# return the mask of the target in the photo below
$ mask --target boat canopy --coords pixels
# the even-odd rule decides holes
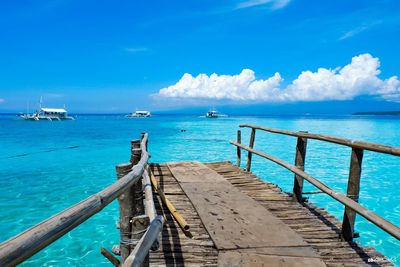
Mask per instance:
[[[48,113],[66,113],[68,112],[64,109],[52,108],[41,108],[41,111]]]

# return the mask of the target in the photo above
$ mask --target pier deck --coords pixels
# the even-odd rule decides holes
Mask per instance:
[[[174,220],[157,195],[154,196],[158,214],[164,215],[167,220],[162,233],[160,250],[150,253],[150,266],[157,266],[352,266],[393,266],[384,256],[372,248],[363,248],[355,242],[342,241],[340,237],[340,222],[323,209],[315,207],[312,203],[295,203],[291,197],[274,184],[261,181],[258,177],[235,166],[228,162],[222,162],[203,164],[195,162],[183,162],[185,163],[153,164],[151,168],[162,190],[187,221],[190,227],[189,232],[184,232]]]

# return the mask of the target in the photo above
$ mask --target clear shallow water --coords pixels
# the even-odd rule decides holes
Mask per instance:
[[[28,122],[16,120],[11,116],[0,115],[0,242],[5,240],[96,192],[115,181],[115,165],[129,160],[129,140],[139,138],[141,132],[146,131],[150,134],[149,145],[151,161],[160,163],[169,161],[190,160],[209,161],[236,160],[236,150],[227,141],[236,139],[236,132],[240,123],[250,123],[292,130],[302,130],[400,146],[400,120],[392,117],[232,117],[214,120],[189,116],[157,116],[147,119],[127,119],[122,116],[79,116],[76,121],[53,122]],[[118,219],[118,205],[114,201],[111,205],[24,263],[28,266],[54,266],[109,265],[99,252],[101,246],[110,248],[120,240],[115,225]],[[400,158],[365,151],[364,157],[360,201],[363,205],[396,224],[400,226]],[[331,187],[345,193],[351,149],[321,142],[309,140],[306,161],[306,171],[319,178]],[[362,234],[358,241],[365,245],[375,247],[400,266],[400,242],[358,216],[355,230]],[[295,138],[261,132],[257,132],[255,148],[272,154],[290,162],[294,162]],[[254,155],[252,170],[261,177],[278,184],[286,191],[292,190],[293,174],[277,165]],[[310,200],[325,208],[337,217],[342,219],[343,207],[324,195],[312,195]],[[249,130],[242,129],[242,139],[246,144],[249,139]],[[305,191],[316,191],[310,186],[306,186]]]

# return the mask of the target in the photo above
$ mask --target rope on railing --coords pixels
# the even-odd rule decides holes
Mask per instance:
[[[123,267],[140,267],[145,259],[154,243],[157,239],[159,235],[163,228],[164,221],[164,217],[158,214],[151,223],[146,232],[139,241],[132,252],[123,264]]]

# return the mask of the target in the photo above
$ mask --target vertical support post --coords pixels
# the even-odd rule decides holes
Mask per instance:
[[[142,190],[142,179],[139,179],[137,183],[132,186],[131,189],[134,193],[134,215],[143,214],[143,205],[142,201],[143,197]],[[132,148],[131,153],[131,159],[132,165],[136,165],[140,160],[141,158],[142,150],[140,146],[141,144],[141,140],[135,140],[131,141],[131,143]]]
[[[129,255],[132,250],[131,241],[132,226],[131,221],[134,216],[138,214],[138,199],[137,185],[133,185],[122,194],[118,199],[119,203],[120,215],[120,245],[121,263],[123,263]],[[140,140],[132,140],[131,143],[131,158],[129,163],[120,164],[116,166],[117,176],[118,180],[124,176],[131,171],[131,168],[139,162],[141,157]]]
[[[249,145],[250,148],[253,148],[255,139],[255,134],[256,130],[253,128],[252,127],[251,133]],[[252,154],[251,152],[248,152],[248,156],[246,168],[246,171],[249,172],[251,168],[251,164]]]
[[[307,143],[307,138],[304,138],[298,137],[297,142],[296,149],[295,162],[295,166],[301,170],[304,171],[306,153]],[[304,179],[301,177],[297,175],[294,176],[293,196],[293,200],[300,202],[304,201],[303,200],[302,194]]]
[[[120,214],[119,224],[120,232],[120,246],[121,262],[124,262],[127,257],[129,256],[130,252],[130,245],[129,245],[131,237],[130,232],[131,234],[131,225],[130,221],[134,214],[133,212],[134,210],[133,204],[134,202],[134,192],[132,189],[128,189],[122,194],[118,198]],[[126,163],[122,164],[116,165],[117,179],[120,179],[128,173],[129,173],[132,167],[132,163]]]
[[[145,144],[146,148],[145,146],[146,151],[148,151],[148,141],[150,140],[147,139]],[[141,135],[141,140],[144,138],[145,134],[145,132],[142,132]],[[142,149],[144,149],[143,147]]]
[[[139,162],[141,155],[140,140],[132,140],[131,143],[131,157],[130,162],[137,164]]]
[[[241,159],[241,148],[239,147],[237,147],[237,165],[240,169]],[[239,129],[237,132],[237,143],[241,144],[241,132]]]
[[[357,202],[359,198],[360,184],[360,180],[362,168],[363,150],[364,149],[354,148],[353,147],[351,155],[349,176],[347,190],[347,196]],[[346,241],[352,241],[354,236],[354,227],[356,215],[355,211],[350,208],[346,207],[345,208],[342,226],[342,238]]]

